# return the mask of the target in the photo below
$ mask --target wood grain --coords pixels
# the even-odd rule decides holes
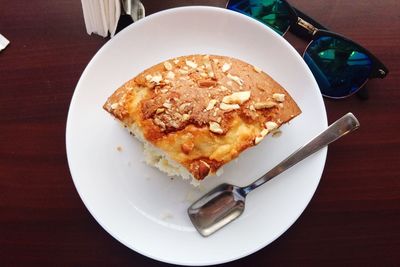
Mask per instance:
[[[0,32],[11,41],[9,47],[0,53],[0,266],[162,266],[163,264],[132,251],[115,240],[102,229],[87,211],[74,188],[67,164],[65,148],[65,127],[69,103],[80,75],[91,58],[108,39],[86,35],[80,1],[60,1],[38,0],[34,1],[2,1],[0,5]],[[324,100],[330,123],[350,110],[358,117],[362,126],[357,132],[330,146],[323,176],[317,191],[310,204],[296,223],[272,244],[249,256],[226,265],[232,266],[283,265],[311,265],[400,266],[400,111],[398,102],[400,98],[400,2],[396,0],[364,0],[348,1],[292,0],[291,3],[329,28],[364,45],[386,64],[391,73],[383,80],[371,80],[367,86],[371,98],[364,100],[354,97],[341,101]],[[225,1],[165,1],[145,0],[147,15],[171,7],[196,4],[224,6]],[[307,44],[289,33],[285,38],[300,52]]]

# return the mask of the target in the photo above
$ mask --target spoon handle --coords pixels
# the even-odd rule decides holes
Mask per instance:
[[[252,183],[248,185],[243,188],[243,192],[247,194],[256,188],[288,169],[300,161],[343,136],[357,129],[360,125],[356,117],[352,113],[348,113],[342,117],[332,124],[325,130],[313,139],[308,143],[297,150],[268,172],[264,175]]]

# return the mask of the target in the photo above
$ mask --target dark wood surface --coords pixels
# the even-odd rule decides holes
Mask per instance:
[[[11,1],[1,0],[0,5],[0,32],[12,42],[0,55],[0,266],[159,266],[163,264],[132,251],[107,234],[87,211],[75,190],[68,168],[65,149],[65,127],[69,103],[80,75],[91,58],[107,40],[95,35],[86,35],[80,1],[63,0]],[[316,193],[307,209],[292,227],[272,244],[249,256],[229,264],[229,266],[286,265],[354,265],[400,266],[400,107],[400,2],[396,0],[334,0],[330,1],[310,0],[292,0],[290,2],[331,29],[364,45],[385,63],[391,72],[384,80],[373,80],[368,83],[370,98],[365,101],[355,97],[340,101],[325,100],[329,122],[333,121],[350,110],[359,118],[362,126],[358,131],[330,146],[324,173]],[[223,6],[225,1],[157,1],[143,0],[148,14],[176,6],[196,4]],[[289,33],[286,37],[300,52],[307,44]]]

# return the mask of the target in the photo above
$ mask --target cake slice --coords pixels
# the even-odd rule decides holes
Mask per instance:
[[[276,132],[279,127],[301,113],[300,109],[286,90],[265,73],[256,67],[234,58],[212,55],[191,55],[176,58],[160,63],[144,71],[126,83],[112,94],[102,107],[120,121],[135,136],[143,143],[147,163],[156,167],[172,176],[177,175],[187,179],[191,178],[195,185],[209,175],[218,174],[221,167],[235,158],[244,150],[261,142],[266,135]]]

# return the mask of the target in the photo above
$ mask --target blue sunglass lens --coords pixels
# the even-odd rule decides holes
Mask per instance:
[[[370,75],[372,67],[372,62],[368,55],[360,51],[359,47],[352,43],[340,38],[330,37],[318,37],[311,42],[304,54],[304,59],[310,68],[318,84],[323,95],[334,98],[339,98],[351,95],[359,89],[367,80]]]
[[[235,1],[229,1],[227,8],[234,11],[244,14],[253,18],[263,23],[271,28],[281,35],[285,33],[289,27],[291,22],[290,18],[290,14],[288,4],[280,0],[237,0]]]

